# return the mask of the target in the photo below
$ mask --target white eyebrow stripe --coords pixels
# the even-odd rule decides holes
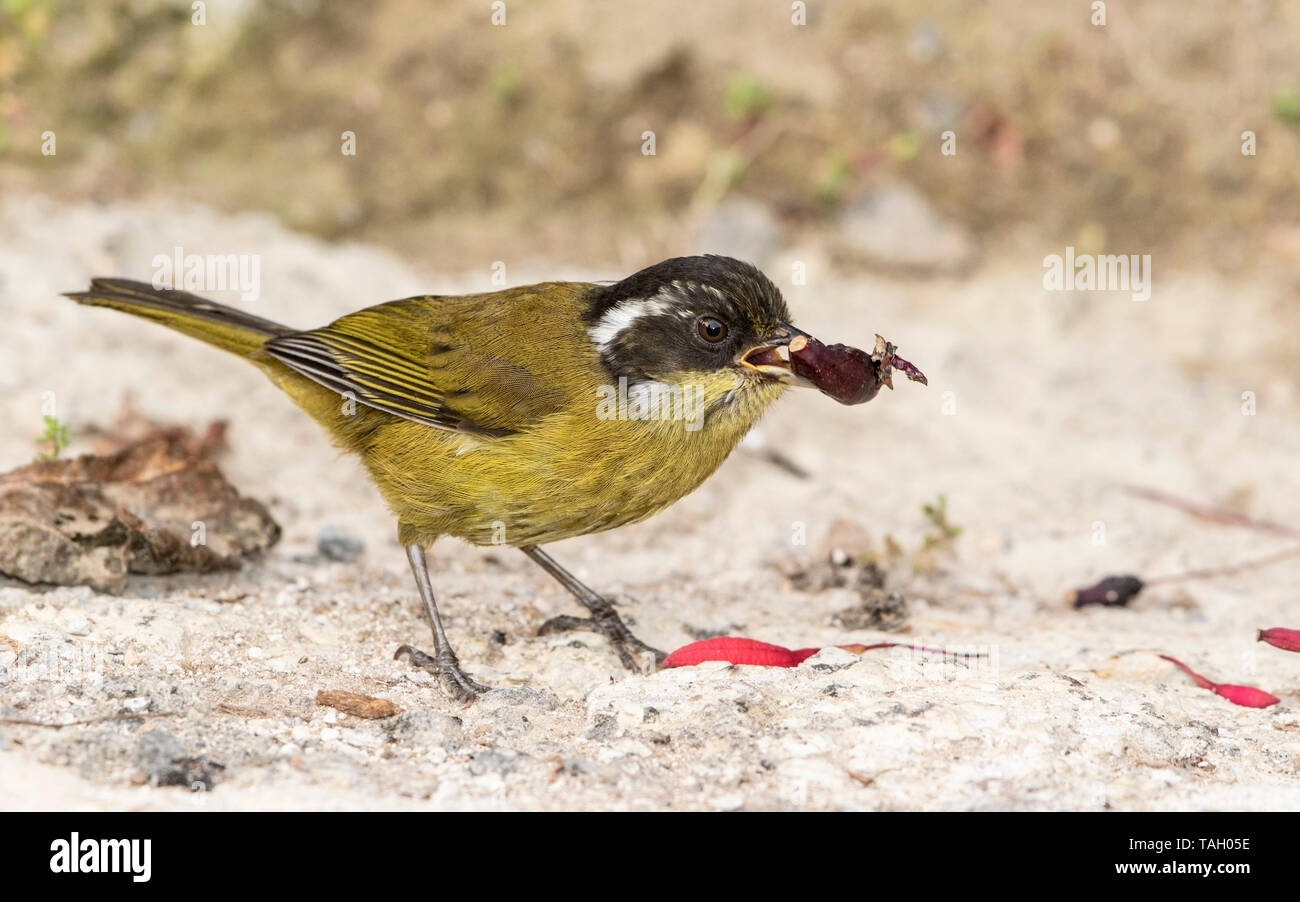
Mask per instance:
[[[593,343],[599,347],[602,353],[608,352],[609,346],[623,330],[630,326],[637,319],[644,316],[662,314],[672,308],[664,291],[650,298],[623,300],[607,311],[595,325],[589,329],[588,333]]]

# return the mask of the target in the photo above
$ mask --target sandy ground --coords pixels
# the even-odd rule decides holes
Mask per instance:
[[[31,196],[0,204],[0,306],[6,321],[0,377],[0,464],[11,467],[32,458],[43,392],[52,391],[69,426],[110,421],[128,394],[150,416],[197,425],[227,417],[232,448],[222,467],[241,491],[267,502],[286,534],[269,556],[235,574],[134,578],[122,596],[0,583],[0,717],[74,726],[0,725],[0,805],[5,808],[1240,809],[1300,807],[1300,659],[1253,642],[1256,627],[1300,625],[1299,562],[1192,584],[1153,587],[1128,609],[1070,610],[1065,590],[1117,571],[1152,576],[1259,556],[1287,546],[1287,539],[1207,523],[1123,493],[1122,483],[1147,485],[1280,521],[1298,509],[1299,398],[1277,355],[1286,339],[1270,317],[1295,300],[1269,282],[1223,284],[1208,273],[1155,270],[1155,292],[1142,304],[1123,294],[1045,293],[1039,247],[997,257],[967,279],[907,282],[837,273],[817,247],[789,248],[769,272],[785,287],[791,259],[807,263],[809,284],[786,289],[800,324],[824,338],[869,346],[874,331],[890,337],[932,378],[853,409],[807,391],[783,398],[760,431],[812,475],[802,481],[744,447],[700,491],[649,522],[550,549],[583,579],[612,594],[645,640],[669,650],[713,630],[799,646],[899,638],[837,628],[832,616],[857,600],[849,589],[800,592],[784,581],[778,562],[817,554],[835,520],[844,519],[901,548],[888,583],[911,602],[906,640],[988,651],[990,657],[962,664],[887,652],[861,658],[833,648],[793,670],[714,666],[629,676],[591,636],[533,637],[546,617],[576,610],[563,591],[517,552],[442,543],[430,553],[436,588],[462,661],[498,690],[471,706],[447,700],[426,675],[390,659],[397,644],[429,640],[389,515],[360,472],[250,366],[153,325],[57,299],[93,274],[149,277],[152,256],[172,250],[261,253],[261,315],[308,327],[362,305],[423,291],[487,288],[491,261],[465,261],[460,276],[421,271],[374,248],[329,246],[285,232],[269,220],[176,207],[61,207]],[[1241,709],[1193,685],[1154,652],[1174,653],[1218,680],[1257,684],[1283,697],[1269,710]],[[387,698],[405,710],[383,721],[360,720],[314,703],[329,688]],[[364,539],[367,551],[356,564],[311,562],[318,531],[328,523]],[[950,547],[916,559],[930,526],[920,508],[942,493],[961,534]],[[581,274],[522,262],[508,271],[512,284]],[[154,782],[213,778],[207,793]],[[1245,391],[1255,392],[1256,414],[1242,415]],[[200,759],[176,778],[176,757]]]

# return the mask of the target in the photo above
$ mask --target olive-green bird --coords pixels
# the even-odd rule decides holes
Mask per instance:
[[[330,433],[336,444],[359,455],[398,521],[398,531],[433,629],[434,655],[401,646],[414,664],[434,670],[457,697],[472,697],[486,689],[462,670],[440,621],[424,552],[441,535],[455,536],[474,544],[513,544],[564,585],[590,612],[589,618],[557,617],[541,630],[589,629],[606,636],[627,668],[637,667],[633,652],[663,656],[634,637],[605,598],[583,585],[540,548],[547,543],[643,520],[691,492],[717,468],[772,402],[796,381],[780,349],[798,334],[779,290],[755,267],[720,255],[671,258],[612,284],[552,282],[482,294],[414,297],[362,309],[319,329],[299,331],[186,292],[120,279],[94,279],[88,291],[68,294],[81,303],[118,309],[165,325],[250,360]]]

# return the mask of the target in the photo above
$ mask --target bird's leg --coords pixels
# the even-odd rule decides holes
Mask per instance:
[[[641,670],[632,653],[651,653],[657,666],[667,657],[664,653],[647,645],[633,635],[614,609],[610,601],[589,588],[561,566],[538,546],[519,546],[522,551],[565,587],[592,614],[588,619],[564,615],[552,618],[544,623],[538,633],[543,635],[572,630],[589,630],[603,635],[611,644],[626,669],[636,672]]]
[[[447,637],[438,612],[432,590],[424,547],[417,542],[406,545],[407,556],[422,600],[432,625],[435,652],[432,656],[409,645],[400,645],[394,656],[394,661],[406,655],[414,666],[430,670],[438,674],[443,684],[458,700],[470,700],[490,689],[464,673]]]

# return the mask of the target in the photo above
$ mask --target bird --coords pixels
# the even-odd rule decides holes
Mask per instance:
[[[614,282],[554,281],[479,294],[414,296],[360,309],[317,329],[298,330],[185,291],[119,278],[92,278],[89,289],[65,294],[80,303],[131,313],[230,352],[258,367],[345,450],[357,455],[390,509],[432,631],[433,653],[405,644],[394,655],[437,675],[446,693],[468,701],[490,689],[465,671],[450,644],[433,591],[426,551],[440,537],[517,548],[566,588],[587,611],[586,618],[563,614],[542,624],[540,634],[582,629],[602,634],[627,669],[638,670],[665,655],[635,637],[608,600],[562,567],[542,546],[644,520],[690,493],[714,472],[775,400],[799,381],[791,371],[787,346],[800,335],[780,290],[756,266],[720,255],[669,258]]]

